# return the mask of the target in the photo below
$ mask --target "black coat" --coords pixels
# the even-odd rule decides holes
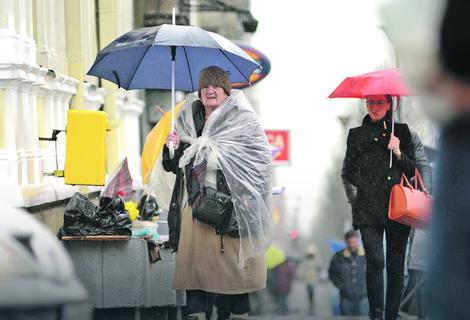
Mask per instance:
[[[183,169],[179,167],[179,161],[185,150],[189,145],[189,143],[180,143],[179,147],[175,152],[173,159],[170,158],[168,148],[164,146],[162,157],[162,164],[165,170],[169,172],[173,172],[176,176],[175,184],[173,190],[168,214],[169,242],[170,248],[177,252],[180,231],[182,203],[185,187],[190,204],[192,199],[194,199],[197,194],[199,186],[198,182],[193,177],[191,171],[194,162],[194,158],[185,166],[186,186],[184,183]],[[198,138],[202,133],[205,123],[205,110],[200,100],[196,100],[192,105],[193,111],[193,118]],[[217,189],[229,195],[231,194],[225,178],[221,170],[217,170]],[[230,225],[220,232],[226,233],[232,236],[238,236],[238,229],[235,220],[231,218]]]
[[[393,154],[393,166],[389,169],[390,153],[388,147],[391,131],[391,125],[388,113],[384,120],[373,123],[368,115],[364,118],[362,126],[350,129],[347,140],[347,149],[344,164],[343,176],[357,188],[357,195],[352,204],[353,222],[354,229],[363,226],[378,226],[399,227],[403,225],[388,219],[388,209],[390,192],[393,185],[400,183],[402,172],[409,178],[413,177],[415,168],[414,149],[410,132],[407,124],[395,123],[395,134],[400,140],[401,159],[399,160]]]

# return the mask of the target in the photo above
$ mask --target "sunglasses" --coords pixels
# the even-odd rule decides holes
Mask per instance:
[[[381,106],[385,105],[388,102],[385,100],[366,100],[366,104],[370,106],[376,105]]]

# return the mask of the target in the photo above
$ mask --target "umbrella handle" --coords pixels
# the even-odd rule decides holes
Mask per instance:
[[[174,157],[174,143],[175,142],[171,141],[169,143],[169,153],[170,159],[173,159]]]

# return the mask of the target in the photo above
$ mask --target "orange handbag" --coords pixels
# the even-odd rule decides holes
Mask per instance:
[[[414,188],[409,182],[405,175],[402,174],[401,183],[393,186],[391,191],[389,205],[388,214],[389,219],[390,219],[415,228],[424,228],[430,218],[432,203],[432,197],[428,192],[423,183],[418,170],[415,168],[415,183]],[[423,191],[418,190],[418,180],[420,184]]]

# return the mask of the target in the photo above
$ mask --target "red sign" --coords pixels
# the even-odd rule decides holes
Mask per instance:
[[[273,158],[273,164],[289,164],[290,160],[289,155],[289,130],[265,130],[266,136],[267,134],[268,141],[271,147]]]

